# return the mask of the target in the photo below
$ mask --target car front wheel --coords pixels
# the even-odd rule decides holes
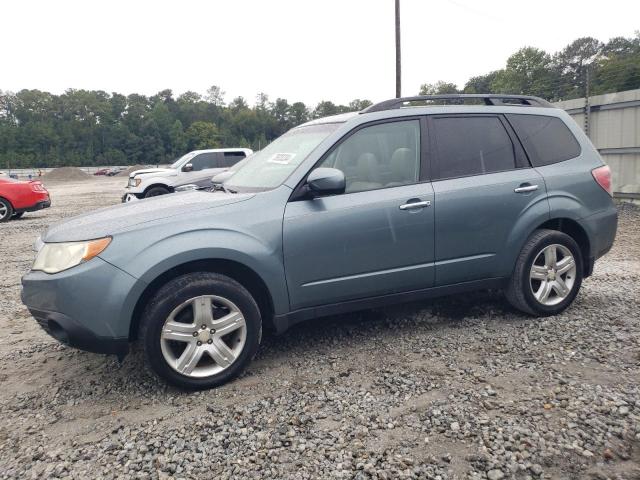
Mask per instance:
[[[152,197],[166,194],[170,193],[168,189],[163,187],[153,187],[146,192],[144,198],[148,198]]]
[[[574,300],[580,288],[583,277],[583,263],[580,249],[576,242],[569,236],[557,230],[536,230],[529,239],[518,257],[506,294],[508,301],[517,309],[536,316],[547,316],[559,314],[567,308]]]
[[[262,323],[259,308],[250,293],[240,284],[227,276],[206,272],[199,272],[184,275],[171,280],[156,293],[146,307],[141,322],[140,338],[148,366],[163,379],[176,386],[187,389],[204,389],[219,386],[237,376],[250,362],[256,353],[261,339]]]

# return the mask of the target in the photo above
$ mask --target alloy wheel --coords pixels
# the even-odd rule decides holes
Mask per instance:
[[[536,300],[542,304],[548,306],[556,305],[562,302],[571,292],[575,283],[576,275],[576,262],[570,250],[565,246],[558,244],[553,244],[545,247],[538,253],[531,267],[530,274],[530,288]]]
[[[245,319],[239,308],[227,298],[209,295],[192,298],[175,308],[165,321],[161,331],[161,348],[164,359],[171,368],[183,375],[196,378],[206,377],[217,374],[228,368],[240,355],[245,345],[247,330]]]

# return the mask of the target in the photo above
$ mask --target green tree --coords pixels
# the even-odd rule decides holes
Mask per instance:
[[[553,97],[553,88],[557,80],[555,73],[552,69],[551,56],[542,50],[531,47],[523,47],[508,58],[506,68],[497,72],[492,81],[490,88],[492,92],[515,94],[534,94],[547,98]]]
[[[372,105],[372,101],[365,99],[364,100],[358,99],[354,99],[349,103],[348,107],[349,111],[360,111]]]
[[[493,83],[500,71],[494,71],[487,74],[472,77],[468,80],[463,89],[463,93],[468,94],[473,94],[496,93],[492,88]]]
[[[187,138],[184,132],[183,126],[180,120],[175,120],[172,126],[169,134],[170,140],[170,147],[169,151],[172,157],[176,158],[180,156],[184,153],[187,148]]]
[[[596,59],[603,49],[603,43],[592,37],[583,37],[574,41],[558,53],[553,58],[554,68],[559,81],[556,87],[556,96],[559,98],[574,98],[584,96],[586,92],[586,85],[587,69]]]
[[[454,94],[459,93],[458,87],[454,83],[442,81],[438,81],[433,84],[426,83],[421,85],[419,95],[429,95],[450,94]]]
[[[219,143],[218,139],[219,135],[218,129],[215,124],[209,122],[197,121],[190,125],[186,132],[186,138],[189,150],[207,149],[219,147]]]

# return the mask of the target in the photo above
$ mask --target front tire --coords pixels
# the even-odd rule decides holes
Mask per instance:
[[[0,198],[0,223],[9,221],[12,217],[14,212],[13,208],[10,202],[4,198]]]
[[[262,321],[259,308],[250,293],[240,284],[227,276],[208,272],[199,272],[182,275],[168,282],[149,301],[141,319],[140,339],[148,366],[159,376],[168,382],[181,388],[193,390],[217,387],[238,376],[255,356],[261,339]]]
[[[506,292],[506,298],[517,310],[536,316],[549,316],[559,314],[571,305],[578,293],[583,279],[583,263],[581,251],[576,242],[569,236],[559,231],[542,229],[534,232],[523,248],[516,262],[515,268]]]
[[[148,198],[163,195],[170,193],[168,189],[164,187],[157,186],[149,189],[145,194],[144,198]]]

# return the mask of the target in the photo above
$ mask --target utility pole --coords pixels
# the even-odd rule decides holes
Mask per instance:
[[[400,0],[395,0],[395,37],[396,59],[396,98],[401,98],[401,47],[400,24]]]
[[[590,95],[590,69],[591,65],[589,64],[586,69],[586,75],[585,96],[584,119],[584,130],[586,135],[590,138],[590,113],[591,113],[589,97]]]

